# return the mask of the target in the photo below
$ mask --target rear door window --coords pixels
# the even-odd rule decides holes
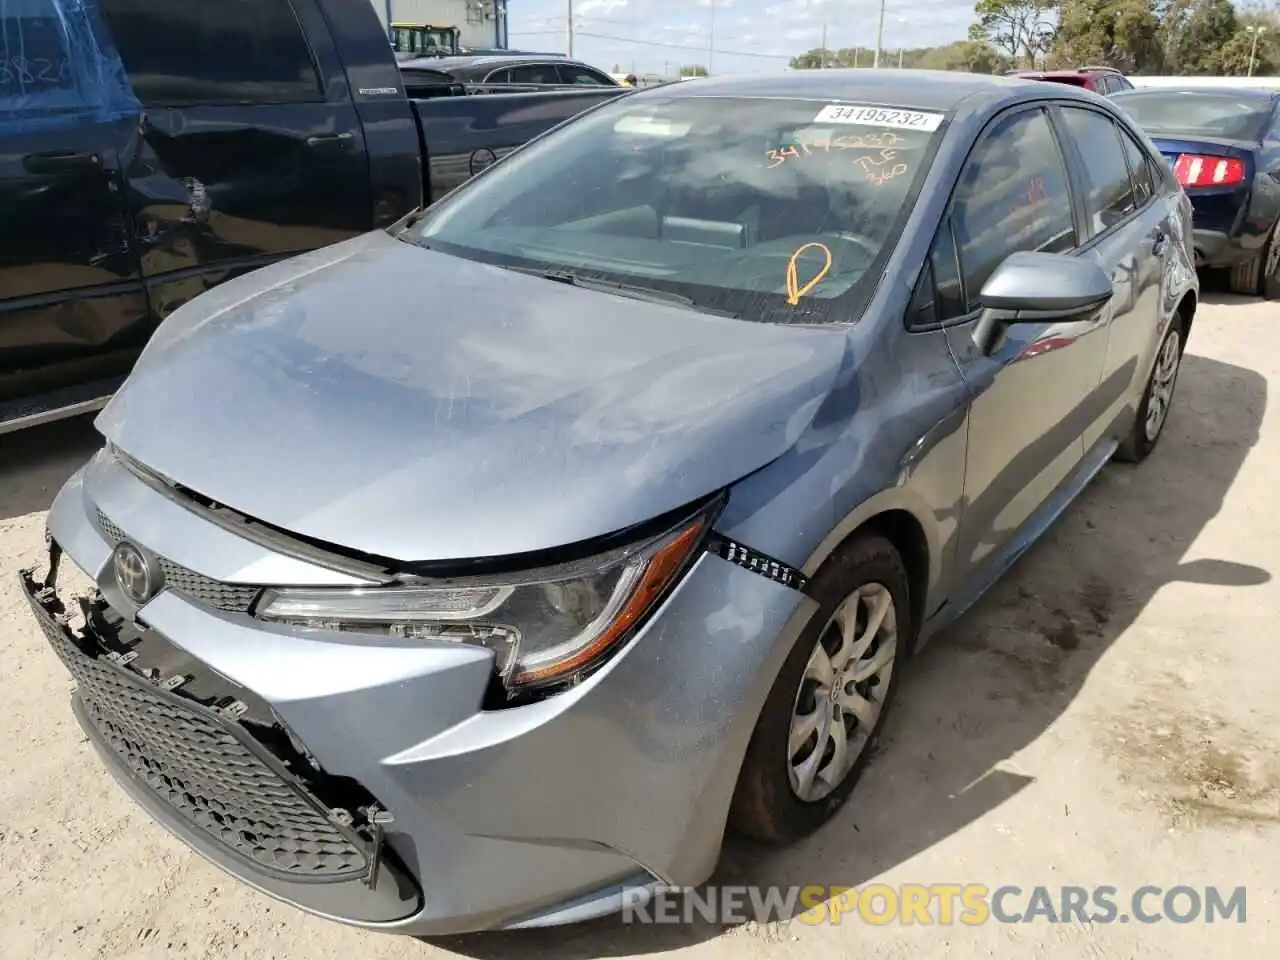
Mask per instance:
[[[1136,209],[1135,198],[1119,130],[1109,117],[1092,110],[1063,106],[1061,112],[1068,135],[1075,141],[1083,161],[1086,184],[1085,204],[1090,219],[1091,233],[1095,235],[1104,232],[1125,218]]]
[[[1022,251],[1067,252],[1077,245],[1065,161],[1045,111],[1037,109],[1007,115],[997,121],[971,156],[956,188],[951,217],[963,275],[967,310],[976,309],[981,288],[1000,263],[1012,253]]]
[[[213,0],[209,2],[138,0],[101,0],[101,9],[138,99],[146,106],[323,101],[323,93],[311,52],[289,0]]]
[[[561,81],[554,65],[546,64],[532,64],[512,68],[510,72],[510,82],[514,83],[531,84],[558,85]]]

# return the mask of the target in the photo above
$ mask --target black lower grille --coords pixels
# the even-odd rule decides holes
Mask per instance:
[[[338,881],[367,876],[370,868],[370,844],[348,825],[336,822],[316,799],[242,727],[219,716],[218,712],[163,690],[126,667],[83,650],[38,598],[39,586],[24,577],[32,608],[47,638],[77,682],[77,694],[99,739],[124,762],[131,772],[179,816],[231,852],[267,872],[295,880]]]

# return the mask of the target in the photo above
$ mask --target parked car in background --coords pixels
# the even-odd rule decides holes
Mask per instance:
[[[912,653],[989,587],[1113,457],[1140,462],[1154,451],[1166,422],[1197,301],[1188,202],[1150,142],[1108,102],[1065,86],[929,71],[821,70],[675,83],[617,99],[568,122],[400,224],[235,279],[171,315],[97,423],[109,444],[65,485],[49,511],[49,570],[21,575],[35,617],[78,683],[73,709],[106,765],[151,815],[203,855],[264,892],[336,920],[411,935],[550,925],[606,913],[663,885],[698,886],[713,872],[727,826],[769,842],[807,835],[836,814],[865,768]],[[73,627],[58,571],[63,553],[98,585]]]
[[[87,4],[57,0],[17,0],[0,6],[4,38],[24,66],[0,72],[0,433],[101,407],[121,381],[159,321],[187,300],[233,276],[391,223],[424,202],[439,197],[497,158],[577,112],[624,91],[613,87],[409,100],[385,33],[369,0],[220,0],[214,3],[108,0]],[[431,93],[468,94],[467,88],[445,78]]]
[[[1088,66],[1070,70],[1039,71],[1033,70],[1012,70],[1006,75],[1015,76],[1024,79],[1039,80],[1081,87],[1105,96],[1122,91],[1133,89],[1133,85],[1118,69],[1102,66]]]
[[[581,62],[562,57],[531,55],[508,55],[491,56],[430,57],[405,61],[399,64],[408,77],[417,69],[426,69],[449,75],[457,81],[465,84],[486,85],[579,86],[601,86],[615,88],[625,86],[611,75]]]
[[[1159,88],[1136,90],[1117,97],[1117,105],[1145,130],[1167,161],[1191,201],[1194,211],[1197,266],[1228,269],[1233,292],[1280,301],[1280,90],[1212,88],[1202,89],[1188,86],[1181,89]]]

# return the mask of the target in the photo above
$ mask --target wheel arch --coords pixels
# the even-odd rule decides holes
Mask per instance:
[[[1195,290],[1187,290],[1183,295],[1174,312],[1181,318],[1183,346],[1184,350],[1186,343],[1189,338],[1194,319],[1198,306],[1198,298]]]
[[[804,572],[811,577],[833,553],[852,538],[867,533],[874,533],[887,539],[897,550],[907,570],[911,597],[912,621],[917,635],[931,605],[929,600],[939,579],[940,567],[940,548],[932,528],[919,518],[928,515],[921,504],[914,504],[902,496],[905,490],[897,489],[871,498],[846,516],[827,536],[805,563]]]

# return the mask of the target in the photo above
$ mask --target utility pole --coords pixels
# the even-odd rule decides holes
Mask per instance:
[[[903,48],[900,48],[898,54],[898,69],[902,69],[903,63]]]
[[[880,0],[880,6],[876,45],[873,62],[873,68],[879,68],[882,48],[883,34],[887,0]]]
[[[1252,77],[1255,65],[1257,48],[1259,36],[1266,32],[1266,27],[1261,27],[1250,26],[1246,28],[1248,33],[1252,35],[1252,41],[1247,76]]]
[[[822,34],[820,58],[820,68],[825,69],[827,65],[827,26],[825,22],[822,27]]]
[[[709,76],[713,71],[715,39],[715,0],[710,0],[710,26],[707,71]]]
[[[567,55],[571,60],[574,56],[574,19],[573,0],[567,0],[567,23],[566,27],[567,33]]]

